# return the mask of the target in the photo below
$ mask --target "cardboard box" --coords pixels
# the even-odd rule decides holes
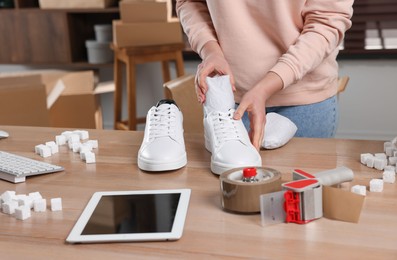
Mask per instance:
[[[132,23],[155,22],[166,22],[171,20],[172,12],[172,7],[170,1],[127,1],[125,0],[120,2],[119,7],[120,5],[120,15],[122,23]]]
[[[46,126],[72,128],[102,128],[102,115],[99,101],[94,89],[94,75],[92,71],[74,72],[50,71],[45,71],[35,72],[28,73],[19,73],[0,75],[0,125]]]
[[[39,4],[40,8],[45,9],[65,9],[72,8],[70,9],[77,8],[104,8],[117,5],[118,0],[39,0]]]
[[[0,77],[0,125],[16,125],[39,126],[49,126],[49,116],[46,104],[46,89],[44,84],[42,83],[40,75],[10,76]]]
[[[137,23],[124,23],[120,20],[113,20],[113,43],[118,47],[126,47],[145,46],[166,44],[179,43],[183,43],[183,36],[181,26],[179,20],[175,19],[170,22]]]

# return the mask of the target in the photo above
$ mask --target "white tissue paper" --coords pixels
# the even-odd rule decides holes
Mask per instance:
[[[206,99],[204,105],[204,109],[205,115],[212,111],[228,112],[228,110],[235,107],[235,103],[234,98],[232,87],[230,83],[230,75],[223,75],[225,76],[206,77],[206,81],[208,88],[206,95]]]
[[[263,148],[268,149],[275,149],[280,147],[286,144],[295,134],[297,130],[297,126],[289,119],[283,116],[276,113],[267,113],[266,118],[266,122],[264,131],[264,139],[262,145]]]

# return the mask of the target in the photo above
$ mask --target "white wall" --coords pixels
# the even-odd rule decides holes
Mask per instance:
[[[397,60],[343,60],[339,62],[340,68],[340,75],[346,75],[350,76],[350,81],[345,92],[340,95],[340,120],[337,132],[337,137],[342,138],[365,139],[389,140],[397,136]]]
[[[350,81],[346,90],[340,96],[339,102],[340,108],[340,120],[337,134],[337,138],[389,140],[397,136],[397,115],[396,111],[397,89],[397,60],[339,60],[340,70],[340,75],[349,75]],[[137,111],[139,116],[145,116],[148,109],[163,97],[163,93],[161,67],[159,63],[150,63],[137,66]],[[104,116],[104,127],[110,129],[113,127],[113,94],[102,94],[101,99]],[[113,80],[112,67],[99,69],[99,79],[103,81]],[[187,61],[185,64],[186,73],[194,74],[198,65],[198,61]],[[1,65],[0,72],[31,69],[30,68],[21,66],[9,66]],[[175,77],[175,68],[171,69],[172,77]],[[124,107],[124,114],[127,112]],[[143,125],[139,129],[143,129]]]

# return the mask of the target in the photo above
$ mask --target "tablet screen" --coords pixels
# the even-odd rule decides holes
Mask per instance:
[[[102,196],[82,232],[82,235],[105,234],[136,233],[171,232],[172,226],[174,222],[176,212],[180,197],[180,193],[166,193],[164,194],[149,194],[127,195],[122,195]]]

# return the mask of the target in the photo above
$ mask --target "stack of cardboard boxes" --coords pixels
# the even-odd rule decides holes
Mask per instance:
[[[181,26],[177,18],[172,18],[172,5],[171,0],[124,0],[119,3],[121,20],[113,20],[113,43],[118,47],[127,47],[146,46],[179,43],[183,43],[183,36]]]

